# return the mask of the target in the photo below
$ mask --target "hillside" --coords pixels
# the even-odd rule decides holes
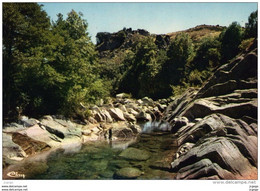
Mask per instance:
[[[131,94],[135,97],[142,98],[140,97],[149,96],[156,99],[159,98],[165,98],[171,95],[171,88],[169,84],[179,85],[182,77],[185,82],[184,76],[182,75],[170,81],[162,78],[169,75],[167,71],[162,71],[171,66],[165,62],[171,62],[168,57],[177,57],[168,50],[170,46],[178,35],[178,38],[185,38],[189,41],[184,40],[183,43],[190,43],[188,47],[191,47],[190,57],[195,54],[201,44],[206,40],[203,39],[208,39],[212,41],[207,49],[212,48],[213,52],[209,53],[214,60],[210,61],[214,67],[217,65],[219,56],[215,49],[218,49],[218,43],[213,42],[225,28],[220,26],[200,25],[187,30],[165,34],[151,34],[147,31],[142,29],[134,30],[125,28],[115,33],[101,32],[97,34],[97,43],[96,48],[99,54],[99,60],[100,58],[99,66],[100,76],[110,82],[112,87],[112,95],[122,92],[126,92]],[[147,58],[149,61],[152,57],[147,55],[153,54],[154,65],[153,74],[148,75],[150,79],[155,78],[155,82],[152,84],[158,84],[155,90],[140,92],[133,87],[135,85],[125,85],[126,81],[134,81],[128,78],[132,70],[139,70],[139,63],[143,61],[148,64],[144,54],[148,56]],[[195,79],[199,84],[210,75],[205,74],[199,79]],[[199,69],[201,73],[210,63],[204,63],[206,64]],[[192,66],[187,66],[189,71],[185,71],[185,73],[191,73]],[[200,60],[201,58],[196,58],[195,62],[206,62]],[[152,85],[147,85],[147,89],[153,89]],[[135,82],[136,85],[143,83],[141,82]],[[198,65],[198,63],[191,63],[191,65]],[[140,50],[140,54],[136,54],[138,50]],[[188,70],[183,68],[180,70]],[[186,65],[186,60],[183,66]],[[163,82],[158,82],[163,79]],[[135,79],[139,78],[137,75]],[[135,57],[139,55],[139,58]]]
[[[207,25],[203,24],[205,25],[199,25],[197,26],[186,30],[169,33],[166,35],[170,36],[171,39],[173,39],[175,38],[177,34],[184,32],[190,35],[192,40],[195,42],[199,42],[202,38],[210,36],[215,37],[219,36],[219,34],[227,27],[223,27],[218,25]]]
[[[133,30],[130,28],[121,30],[115,33],[102,32],[98,33],[96,37],[97,39],[97,49],[99,52],[101,57],[105,56],[104,55],[104,52],[109,51],[115,51],[116,54],[120,49],[125,50],[125,49],[129,49],[136,43],[142,39],[149,36],[153,38],[158,48],[167,48],[171,40],[175,38],[177,34],[183,33],[187,33],[195,43],[199,42],[202,38],[207,37],[216,37],[226,28],[218,25],[214,26],[215,25],[199,25],[197,26],[186,30],[174,32],[166,34],[151,34],[147,31],[143,29]]]

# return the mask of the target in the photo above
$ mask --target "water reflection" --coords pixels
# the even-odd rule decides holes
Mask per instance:
[[[88,142],[82,145],[78,144],[67,145],[62,148],[44,155],[40,157],[34,156],[39,159],[35,162],[32,158],[21,163],[17,166],[10,166],[7,173],[11,170],[15,170],[20,173],[25,175],[25,179],[104,179],[114,179],[114,173],[123,168],[130,168],[128,167],[138,168],[143,174],[136,179],[172,179],[174,175],[166,170],[160,170],[161,166],[165,168],[170,164],[172,157],[177,149],[176,144],[175,146],[171,134],[163,134],[160,136],[155,136],[155,131],[167,131],[169,127],[169,124],[160,122],[148,122],[142,125],[142,133],[137,137],[133,139],[121,140],[110,140],[112,141],[101,140],[94,142]],[[123,158],[120,155],[124,149],[129,147],[134,148],[142,151],[149,152],[151,156],[148,160],[141,161]],[[9,179],[5,175],[4,179]]]
[[[160,121],[148,121],[150,122],[146,122],[143,126],[142,133],[147,133],[158,132],[162,132],[160,131],[166,132],[170,131],[170,124],[168,122]]]
[[[110,143],[111,147],[115,149],[119,149],[123,150],[125,149],[137,141],[137,138],[133,138],[128,140],[122,141],[111,141]]]

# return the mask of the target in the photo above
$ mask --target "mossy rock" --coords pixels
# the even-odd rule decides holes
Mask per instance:
[[[119,156],[126,159],[130,160],[134,160],[143,161],[148,160],[150,157],[150,153],[147,151],[134,148],[128,148],[122,152],[121,153]]]
[[[142,173],[139,169],[130,167],[125,167],[127,168],[122,168],[115,173],[114,176],[115,179],[134,179],[142,175]]]

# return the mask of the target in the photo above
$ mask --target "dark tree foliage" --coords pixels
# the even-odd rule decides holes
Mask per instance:
[[[231,59],[238,54],[239,50],[239,45],[240,45],[242,41],[243,33],[241,26],[236,22],[233,22],[229,27],[220,34],[221,50],[222,62],[225,62]]]
[[[220,42],[216,39],[218,38],[209,37],[205,37],[207,38],[203,38],[196,51],[196,54],[191,63],[190,69],[194,70],[195,69],[202,71],[206,69],[213,68],[217,67],[220,63],[220,56],[221,56],[219,51],[220,49]]]
[[[159,85],[161,82],[157,75],[161,72],[162,62],[163,64],[166,58],[166,54],[165,51],[160,51],[158,50],[153,38],[148,37],[138,42],[135,48],[135,53],[131,60],[125,60],[126,64],[130,66],[128,70],[127,70],[122,78],[120,85],[119,90],[130,93],[135,97],[140,97],[149,96],[155,98],[160,94],[160,89]]]
[[[184,77],[185,73],[185,69],[186,65],[188,65],[194,54],[194,49],[192,41],[189,35],[185,33],[179,33],[171,43],[169,49],[167,53],[168,60],[164,63],[162,71],[162,78],[164,78],[164,82],[169,85],[168,86],[168,91],[170,94],[171,90],[170,85],[178,85],[180,84],[180,80]]]
[[[3,100],[4,118],[10,115],[14,115],[15,110],[19,110],[21,109],[16,107],[23,107],[27,104],[28,100],[28,95],[25,94],[27,88],[23,86],[24,82],[21,76],[22,75],[21,67],[34,67],[34,59],[41,59],[39,54],[42,54],[37,50],[42,49],[42,45],[49,43],[46,37],[49,35],[50,23],[49,19],[45,11],[41,10],[41,8],[38,4],[34,3],[3,3],[3,91]],[[30,82],[34,83],[33,78]]]
[[[255,38],[257,37],[257,33],[258,19],[258,15],[257,11],[253,12],[252,12],[248,18],[248,23],[245,24],[245,38]]]
[[[69,116],[76,116],[79,112],[81,105],[86,105],[90,103],[94,103],[108,94],[108,88],[95,72],[95,65],[98,62],[94,44],[90,41],[87,30],[87,22],[82,17],[82,13],[78,14],[72,10],[64,20],[63,15],[58,14],[58,20],[51,25],[48,16],[41,8],[41,6],[35,3],[3,3],[3,23],[4,28],[3,41],[3,61],[4,69],[3,73],[4,83],[4,113],[5,117],[15,116],[14,112],[17,112],[32,116],[47,114],[55,114],[60,113]]]

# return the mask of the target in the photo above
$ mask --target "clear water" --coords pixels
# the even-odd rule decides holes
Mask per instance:
[[[143,174],[136,179],[173,179],[175,175],[174,173],[170,172],[168,168],[173,156],[177,149],[171,134],[160,132],[156,133],[149,127],[156,126],[155,124],[148,124],[143,125],[143,132],[135,139],[129,140],[122,142],[112,142],[102,141],[90,142],[80,146],[72,152],[68,152],[62,149],[57,150],[47,154],[43,157],[40,157],[36,160],[26,160],[18,166],[12,166],[21,174],[25,174],[25,179],[82,179],[86,180],[91,179],[115,179],[114,173],[120,169],[126,167],[131,167],[138,168]],[[150,152],[150,159],[143,161],[125,159],[119,156],[119,155],[124,149],[132,147]],[[12,167],[8,168],[10,172]]]

